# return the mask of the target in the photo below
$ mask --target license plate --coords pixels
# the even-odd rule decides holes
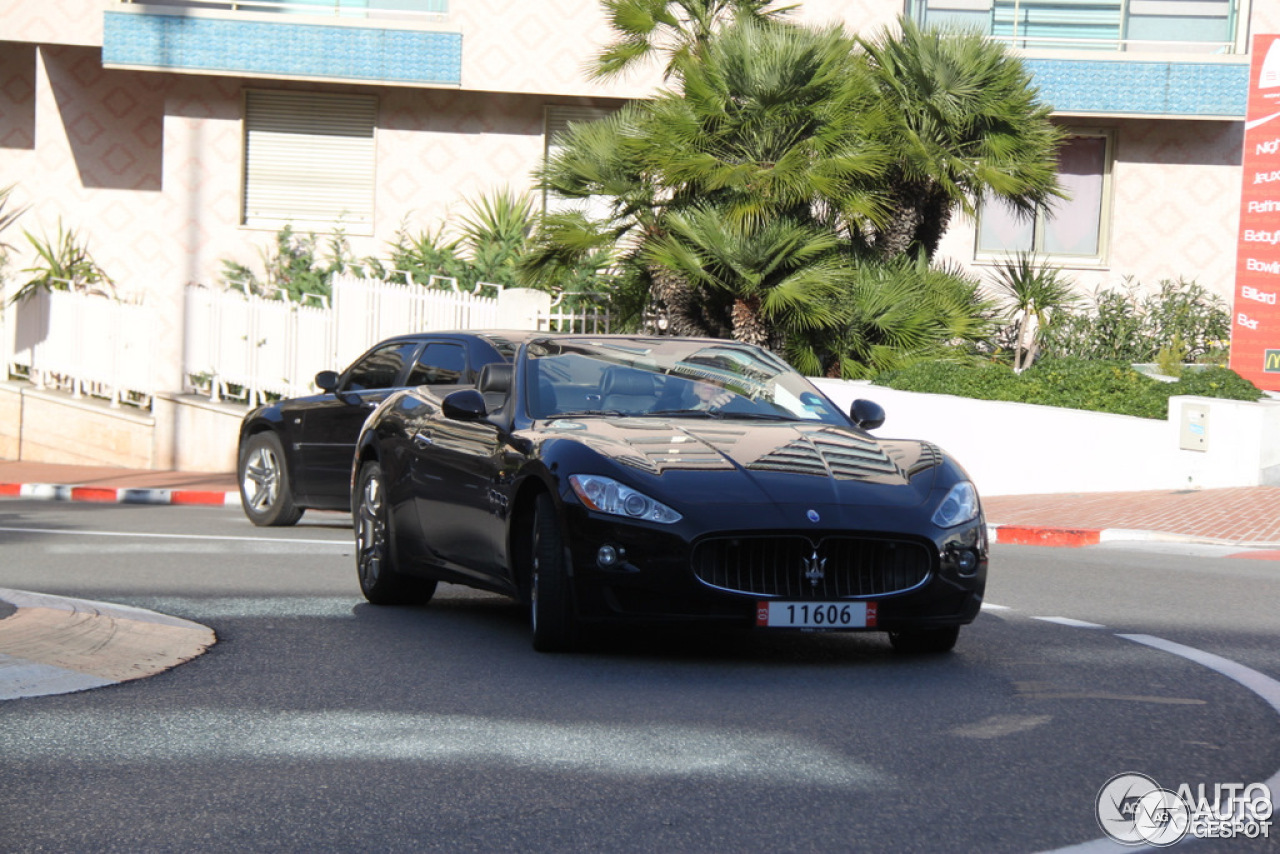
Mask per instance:
[[[870,628],[876,627],[877,605],[873,602],[844,602],[838,603],[818,602],[763,601],[758,604],[757,617],[757,627],[823,629],[833,630],[843,629]]]

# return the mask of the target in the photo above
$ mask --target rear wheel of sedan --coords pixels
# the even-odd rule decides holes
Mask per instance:
[[[951,651],[957,642],[959,630],[958,625],[936,629],[890,632],[889,639],[895,651],[906,654],[939,654]]]
[[[242,506],[247,517],[257,526],[287,526],[295,524],[305,512],[295,505],[291,491],[291,481],[281,441],[274,432],[260,432],[249,437],[242,448],[239,459],[238,476]]]
[[[437,586],[436,581],[402,574],[396,567],[390,527],[390,508],[387,502],[381,466],[377,461],[364,463],[360,471],[354,508],[357,572],[362,593],[369,602],[379,605],[420,605],[430,601]]]
[[[530,590],[533,648],[540,652],[560,652],[573,650],[578,645],[579,629],[574,611],[571,582],[568,573],[568,560],[563,537],[552,496],[543,494],[536,499],[533,532],[533,560]]]

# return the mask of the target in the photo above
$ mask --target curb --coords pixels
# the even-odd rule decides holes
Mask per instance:
[[[217,640],[213,630],[201,624],[143,609],[114,604],[0,588],[0,600],[13,608],[0,621],[0,701],[76,692],[149,677],[191,660],[208,650]]]
[[[988,525],[988,535],[990,542],[1001,544],[1028,545],[1059,547],[1083,547],[1100,543],[1104,532],[1100,529],[1064,528],[1018,525]]]
[[[120,488],[28,483],[0,483],[0,495],[40,500],[157,505],[241,506],[240,492],[149,488]],[[1249,543],[1167,532],[1127,529],[1080,528],[992,523],[987,525],[988,539],[994,544],[1028,545],[1071,548],[1097,545],[1103,542],[1145,541],[1194,543],[1251,547],[1280,547],[1280,543]]]
[[[79,486],[52,484],[28,484],[0,483],[0,495],[40,500],[159,505],[191,505],[240,506],[239,492],[231,492],[153,488],[118,488]]]
[[[1260,542],[1243,542],[1236,540],[1149,530],[1114,528],[1073,528],[1025,525],[989,524],[987,528],[989,542],[1001,544],[1050,546],[1055,547],[1082,547],[1111,542],[1157,542],[1227,546],[1245,549],[1280,549],[1280,543]]]

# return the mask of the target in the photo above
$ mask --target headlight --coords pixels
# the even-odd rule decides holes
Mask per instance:
[[[975,487],[969,481],[962,481],[951,488],[933,515],[932,520],[934,524],[942,528],[950,528],[972,520],[979,514],[979,501]]]
[[[605,513],[633,519],[668,524],[674,523],[683,518],[680,514],[663,504],[610,478],[596,475],[571,475],[569,481],[579,499],[590,509]]]

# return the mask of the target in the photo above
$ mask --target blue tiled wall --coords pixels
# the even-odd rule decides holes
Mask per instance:
[[[1231,64],[1215,63],[1024,59],[1043,100],[1061,112],[1133,115],[1166,115],[1211,118],[1244,119],[1247,104],[1249,66],[1245,63]]]
[[[461,84],[461,33],[455,33],[232,20],[166,15],[149,15],[106,12],[104,22],[103,61],[106,65],[182,70],[430,84]]]

